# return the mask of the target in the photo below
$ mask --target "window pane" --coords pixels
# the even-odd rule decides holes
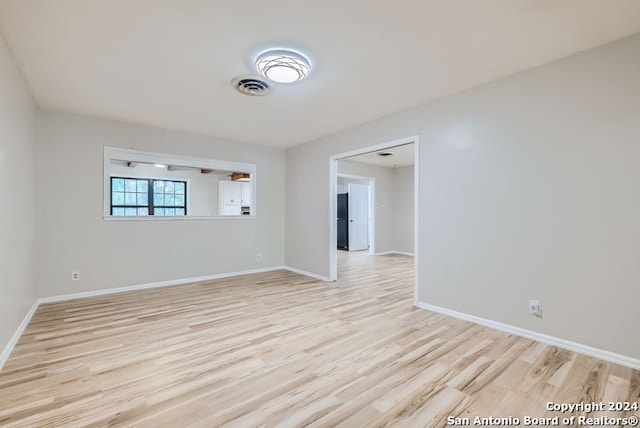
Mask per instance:
[[[115,178],[111,177],[111,195],[112,215],[124,215],[128,216],[149,215],[151,205],[159,208],[154,208],[154,215],[163,216],[186,215],[186,197],[187,187],[185,182],[178,181],[128,178]],[[149,185],[153,186],[153,201],[149,200]]]
[[[123,205],[124,203],[124,192],[113,192],[112,195],[112,205]]]
[[[124,191],[124,179],[118,178],[112,178],[112,191]]]
[[[125,193],[125,205],[136,205],[136,194],[134,193]]]
[[[112,188],[111,195],[112,215],[125,215],[130,216],[145,215],[149,215],[149,209],[151,205],[165,208],[154,208],[154,215],[163,216],[186,215],[186,197],[187,187],[185,182],[166,180],[138,179],[134,178],[111,178],[111,184]],[[152,202],[148,197],[150,184],[153,188],[154,197]]]
[[[136,190],[136,181],[138,180],[132,179],[126,179],[125,182],[125,191],[130,192],[135,192]]]
[[[137,205],[148,205],[148,194],[146,193],[137,193]]]

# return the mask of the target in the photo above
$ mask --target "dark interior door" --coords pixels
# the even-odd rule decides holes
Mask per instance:
[[[348,224],[349,226],[348,217],[348,193],[342,193],[337,195],[337,249],[346,250],[348,251]]]

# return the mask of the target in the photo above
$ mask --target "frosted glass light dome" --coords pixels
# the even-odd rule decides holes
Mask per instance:
[[[255,65],[258,72],[264,77],[272,81],[279,83],[292,83],[303,79],[310,73],[310,64],[307,58],[301,54],[290,50],[277,49],[263,52],[256,59]]]

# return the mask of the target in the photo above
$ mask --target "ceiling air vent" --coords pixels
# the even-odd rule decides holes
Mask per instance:
[[[232,86],[237,90],[242,93],[246,95],[255,96],[262,96],[266,95],[270,92],[270,88],[269,84],[264,81],[254,77],[235,77],[231,82]]]

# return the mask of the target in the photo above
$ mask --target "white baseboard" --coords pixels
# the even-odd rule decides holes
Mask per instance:
[[[619,354],[552,336],[521,328],[449,309],[421,302],[416,302],[416,306],[428,310],[468,321],[484,326],[538,341],[547,344],[552,345],[572,351],[601,359],[607,361],[636,369],[640,369],[640,359]]]
[[[21,323],[16,330],[0,355],[0,371],[23,333],[40,304],[57,302],[74,299],[92,297],[117,293],[162,287],[186,284],[195,282],[211,280],[280,270],[288,270],[303,275],[324,281],[329,281],[328,277],[321,276],[313,273],[285,266],[277,266],[273,267],[241,271],[187,278],[143,284],[68,294],[40,298],[35,301]]]
[[[170,286],[186,284],[195,282],[204,281],[244,275],[274,271],[287,268],[279,266],[266,268],[241,271],[225,273],[194,277],[151,283],[128,286],[77,293],[40,298],[38,303],[49,303],[80,298],[91,297],[109,294]]]
[[[1,371],[6,361],[9,357],[15,346],[29,323],[39,305],[39,301],[37,299],[32,305],[20,324],[0,354],[0,371]]]
[[[323,281],[327,282],[331,282],[330,281],[329,277],[317,274],[299,269],[287,266],[285,266],[282,268],[290,271],[296,273],[313,278]]]
[[[413,257],[414,255],[414,253],[407,252],[401,251],[397,251],[393,250],[391,251],[387,251],[383,252],[375,253],[372,255],[378,256],[385,255],[389,255],[396,254],[408,256]]]
[[[0,355],[0,372],[40,304],[130,291],[191,283],[196,282],[279,270],[283,269],[323,281],[330,282],[328,277],[286,266],[279,266],[267,268],[250,270],[197,277],[107,289],[40,298],[35,301],[14,333]],[[417,301],[415,303],[418,307],[478,324],[566,349],[636,369],[640,369],[640,359],[619,354],[529,330],[445,308]]]

